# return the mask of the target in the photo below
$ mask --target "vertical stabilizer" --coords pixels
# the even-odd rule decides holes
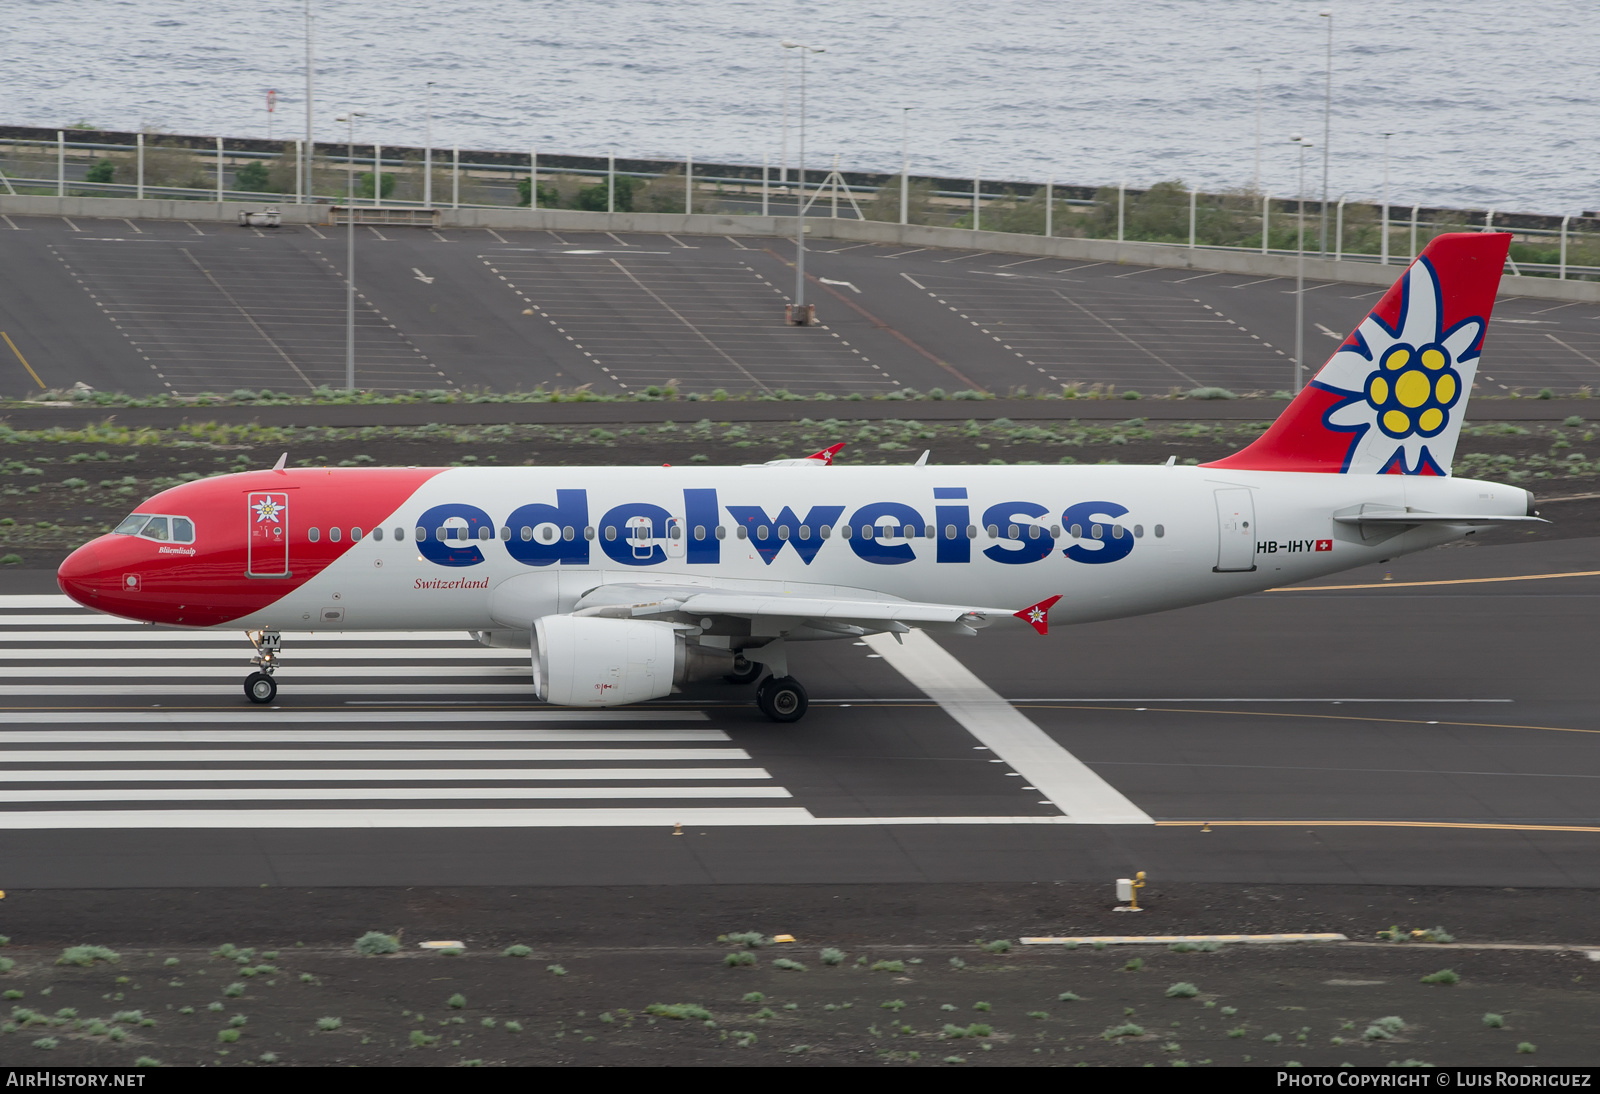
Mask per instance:
[[[1448,475],[1511,238],[1508,233],[1451,233],[1434,238],[1271,427],[1249,447],[1206,466],[1235,469],[1364,474]]]

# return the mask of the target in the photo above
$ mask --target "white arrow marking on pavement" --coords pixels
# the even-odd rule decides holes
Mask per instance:
[[[819,278],[821,284],[848,287],[855,293],[860,294],[861,290],[848,281],[834,280],[823,278]]]
[[[426,284],[431,284],[436,278],[425,275],[417,268],[413,268],[416,279]]]

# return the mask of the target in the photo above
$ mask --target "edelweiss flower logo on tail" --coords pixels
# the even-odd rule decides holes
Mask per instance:
[[[1324,415],[1324,424],[1331,430],[1353,434],[1343,468],[1345,472],[1447,476],[1460,428],[1459,406],[1472,388],[1485,321],[1480,315],[1467,318],[1444,330],[1438,274],[1425,256],[1412,265],[1402,282],[1398,323],[1392,328],[1374,312],[1352,333],[1311,384],[1340,398]]]

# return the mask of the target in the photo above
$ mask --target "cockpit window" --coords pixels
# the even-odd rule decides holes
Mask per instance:
[[[158,542],[192,543],[195,539],[194,523],[187,517],[143,514],[132,514],[114,529],[114,534],[135,535]]]

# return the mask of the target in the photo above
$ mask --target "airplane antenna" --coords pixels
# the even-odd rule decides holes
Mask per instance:
[[[931,451],[932,450],[925,450],[913,465],[917,467],[925,467]]]
[[[273,467],[272,470],[279,473],[286,471],[287,452],[284,452]]]

